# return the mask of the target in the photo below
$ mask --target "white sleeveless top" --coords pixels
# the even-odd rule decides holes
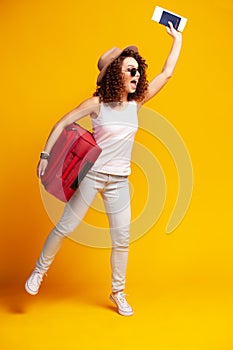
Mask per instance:
[[[131,160],[131,154],[135,135],[138,128],[137,105],[136,101],[130,101],[126,107],[120,111],[112,108],[108,104],[100,103],[100,114],[95,118],[91,118],[92,120],[93,134],[98,145],[102,148],[102,152],[92,168],[95,171],[115,175],[126,176],[130,174],[131,170],[130,164]]]

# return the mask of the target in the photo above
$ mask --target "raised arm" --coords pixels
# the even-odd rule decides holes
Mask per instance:
[[[147,102],[149,100],[156,95],[172,76],[179,57],[182,44],[182,34],[174,29],[174,28],[171,22],[168,23],[170,27],[166,27],[167,32],[173,39],[173,44],[170,52],[160,74],[159,74],[150,82],[147,95],[143,103]]]
[[[53,128],[48,138],[45,146],[43,152],[50,154],[51,151],[56,141],[63,130],[66,126],[71,124],[88,115],[94,114],[98,114],[99,104],[99,98],[97,97],[91,97],[83,102],[77,107],[68,113],[57,122]],[[43,175],[48,163],[48,159],[41,159],[39,162],[37,169],[37,173],[38,177],[44,176]]]

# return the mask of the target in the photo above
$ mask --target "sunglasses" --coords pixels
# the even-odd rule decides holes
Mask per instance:
[[[129,72],[132,77],[134,77],[138,71],[139,74],[142,74],[140,72],[140,68],[135,69],[137,68],[129,68],[125,71],[128,72]]]

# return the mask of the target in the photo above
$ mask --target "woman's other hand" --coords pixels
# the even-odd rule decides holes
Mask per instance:
[[[45,171],[46,168],[48,164],[48,160],[46,159],[41,159],[38,164],[37,169],[37,176],[40,178],[44,175]]]

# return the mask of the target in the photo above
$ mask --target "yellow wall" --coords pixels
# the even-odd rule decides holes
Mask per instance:
[[[124,47],[131,44],[137,45],[149,66],[149,79],[159,72],[169,51],[172,41],[163,27],[151,20],[156,2],[139,0],[131,1],[120,0],[116,2],[103,0],[73,1],[50,1],[9,0],[0,2],[1,48],[1,184],[1,230],[0,259],[1,289],[21,285],[33,266],[43,242],[52,226],[42,202],[37,178],[35,172],[38,158],[52,126],[64,114],[93,93],[98,72],[96,65],[98,57],[112,46]],[[147,107],[156,111],[169,120],[182,137],[189,151],[194,171],[194,188],[191,204],[183,221],[173,233],[166,235],[165,230],[175,199],[177,190],[174,165],[161,143],[151,140],[151,147],[164,171],[168,187],[165,208],[157,224],[142,238],[131,245],[128,273],[128,287],[132,293],[139,286],[149,294],[151,289],[172,288],[171,283],[189,285],[193,291],[209,291],[218,290],[222,298],[232,287],[232,167],[232,30],[233,0],[184,1],[160,0],[159,5],[181,14],[189,19],[183,35],[183,49],[173,78],[160,94],[148,103]],[[110,288],[109,251],[83,246],[68,240],[59,254],[51,271],[50,279],[52,284],[57,285],[62,277],[65,283],[90,284],[92,289],[104,285]],[[135,187],[140,186],[140,174],[131,176]],[[134,197],[134,209],[140,208],[142,196]],[[143,143],[141,135],[136,139]]]

